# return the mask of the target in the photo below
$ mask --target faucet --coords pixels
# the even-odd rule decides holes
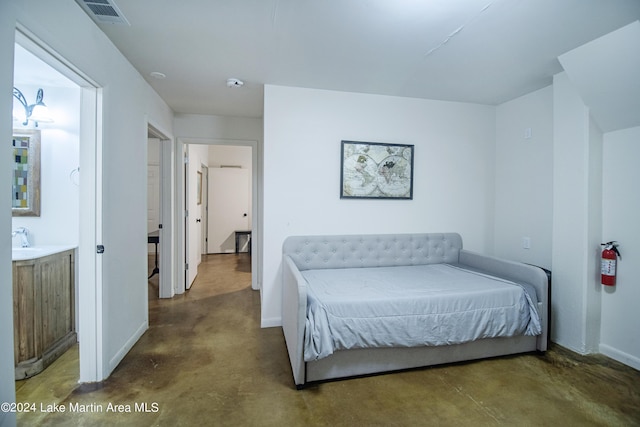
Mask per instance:
[[[30,245],[28,238],[29,230],[25,227],[19,227],[19,228],[12,232],[12,238],[16,236],[17,235],[21,235],[22,245],[23,248],[29,247]]]

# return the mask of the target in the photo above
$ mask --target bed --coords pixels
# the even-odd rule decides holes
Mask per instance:
[[[314,382],[510,354],[547,350],[548,275],[540,268],[463,250],[461,236],[456,233],[412,234],[313,236],[291,236],[283,244],[283,296],[282,323],[295,385],[299,388]]]

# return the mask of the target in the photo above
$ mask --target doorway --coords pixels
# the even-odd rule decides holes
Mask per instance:
[[[211,198],[214,170],[227,169],[244,169],[249,171],[250,192],[248,196],[250,202],[247,207],[241,214],[248,225],[243,231],[251,230],[253,237],[242,241],[245,251],[256,254],[258,232],[257,209],[258,204],[257,167],[257,141],[228,140],[178,139],[178,151],[185,153],[184,161],[178,162],[182,171],[176,174],[180,179],[176,186],[181,192],[178,197],[182,204],[181,209],[184,213],[185,221],[181,225],[178,235],[178,241],[181,248],[180,253],[184,254],[184,290],[188,289],[197,275],[197,267],[203,254],[201,241],[202,237],[202,218],[199,214],[203,212],[197,204],[198,192],[197,180],[203,164],[208,168],[208,232],[207,253],[235,253],[235,233],[229,232],[223,236],[224,250],[214,248],[216,243],[212,241],[212,230],[216,229],[211,216],[214,202]],[[258,290],[257,256],[252,256],[250,261],[251,265],[251,285],[254,290]],[[222,154],[223,151],[233,151],[233,147],[244,149],[248,160],[241,161],[232,154]],[[246,246],[250,241],[250,247]]]
[[[33,243],[42,245],[65,243],[76,247],[75,278],[75,324],[79,346],[79,382],[93,382],[101,377],[102,320],[99,315],[102,304],[102,286],[101,259],[96,253],[97,243],[102,240],[102,224],[99,208],[102,198],[102,171],[99,167],[102,161],[101,123],[98,118],[102,100],[102,92],[98,85],[62,58],[56,55],[40,41],[35,39],[19,26],[15,34],[16,56],[14,60],[14,85],[20,85],[29,93],[33,87],[42,88],[53,119],[59,114],[57,122],[38,125],[43,143],[51,143],[60,139],[51,150],[63,149],[57,156],[53,150],[41,160],[65,163],[55,163],[61,174],[57,179],[52,175],[44,185],[52,186],[45,195],[41,190],[41,202],[45,204],[45,197],[55,196],[56,186],[70,187],[65,192],[73,197],[64,204],[57,200],[49,202],[47,212],[39,217],[29,218],[29,225],[38,230],[38,241]],[[63,213],[55,214],[55,204],[61,204]]]
[[[209,175],[209,193],[210,207],[208,211],[210,225],[208,235],[208,254],[222,254],[227,253],[250,252],[251,221],[250,210],[251,191],[249,170],[238,165],[222,165],[217,167],[211,167]],[[212,150],[219,146],[211,146]]]
[[[150,274],[149,279],[158,274],[156,286],[152,291],[160,298],[170,298],[175,295],[174,282],[174,266],[173,257],[174,239],[173,235],[174,223],[171,202],[173,191],[172,185],[174,173],[173,164],[174,160],[173,147],[170,138],[152,124],[148,123],[147,142],[147,217],[148,251],[153,257],[154,267]]]

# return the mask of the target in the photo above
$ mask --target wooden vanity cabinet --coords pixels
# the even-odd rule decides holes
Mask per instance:
[[[15,362],[15,376],[16,380],[28,378],[42,371],[63,353],[77,342],[75,327],[75,250],[69,250],[34,259],[13,261],[14,356]]]

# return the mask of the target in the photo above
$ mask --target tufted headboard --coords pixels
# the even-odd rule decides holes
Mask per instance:
[[[421,234],[347,235],[319,236],[290,236],[283,242],[283,254],[290,256],[299,270],[334,268],[349,268],[412,265],[418,265],[440,263],[457,263],[459,258],[459,252],[462,248],[462,237],[456,233],[426,233]]]

